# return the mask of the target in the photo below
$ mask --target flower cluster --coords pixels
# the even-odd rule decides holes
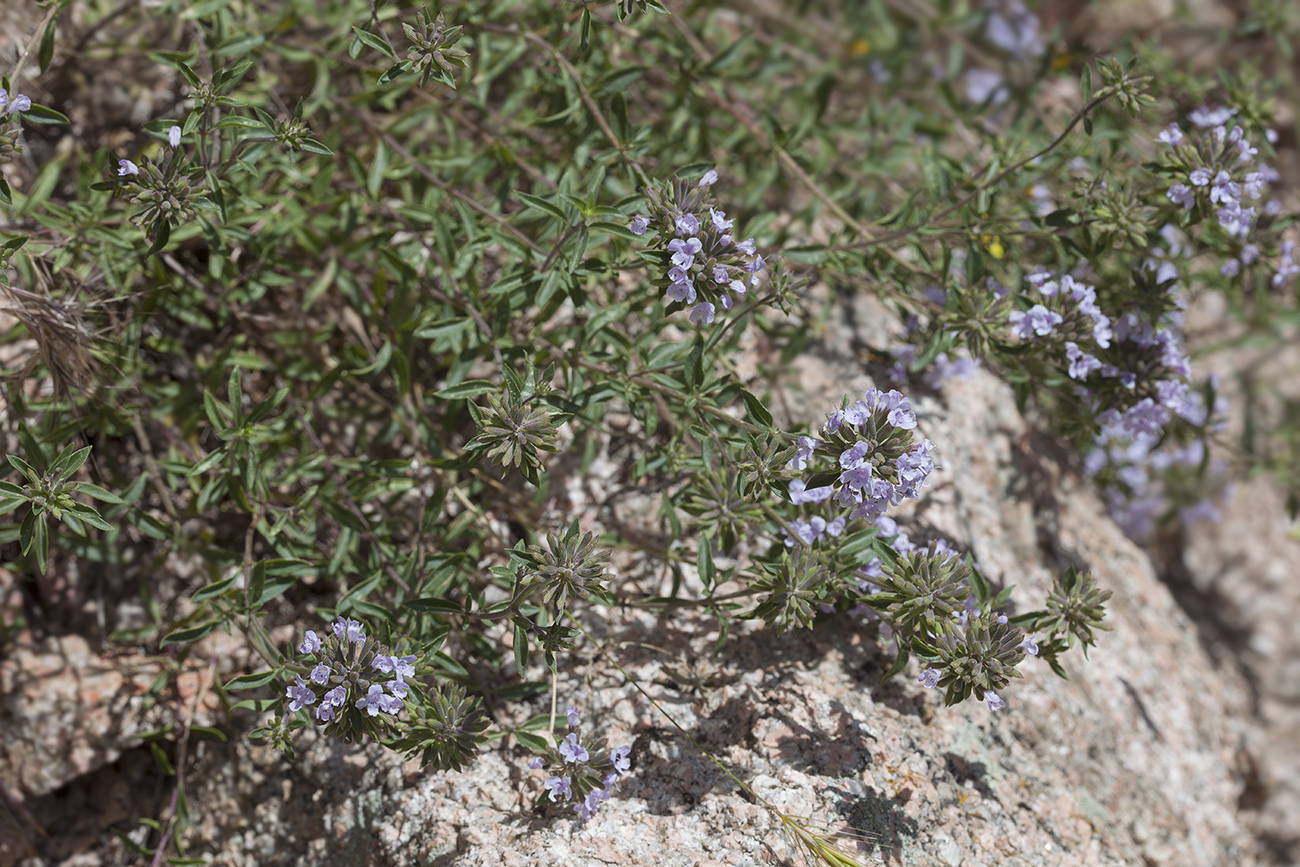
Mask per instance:
[[[1057,326],[1064,326],[1063,333],[1077,335],[1079,339],[1088,338],[1099,347],[1108,348],[1113,335],[1111,320],[1098,306],[1096,288],[1075,279],[1069,273],[1056,278],[1047,270],[1026,275],[1025,280],[1036,291],[1038,298],[1027,298],[1036,302],[1026,310],[1014,310],[1007,315],[1013,333],[1023,341],[1046,337],[1056,333]]]
[[[544,769],[549,773],[543,783],[543,789],[551,802],[574,803],[573,810],[580,819],[588,819],[595,815],[601,803],[610,799],[620,778],[631,773],[631,748],[625,745],[609,751],[604,739],[581,742],[579,731],[579,708],[570,705],[566,710],[569,731],[562,739],[556,734],[554,747],[548,746],[542,755],[530,760],[529,767],[533,769]]]
[[[168,160],[161,166],[144,157],[139,165],[129,159],[119,159],[117,175],[120,183],[126,184],[128,193],[133,193],[130,202],[140,208],[131,218],[136,225],[158,237],[166,238],[164,232],[193,218],[196,207],[210,205],[200,191],[200,181],[204,171],[201,166],[183,167],[180,152],[183,132],[180,126],[172,125],[168,131]]]
[[[0,88],[0,121],[0,166],[10,161],[14,155],[22,152],[20,141],[21,127],[17,118],[22,112],[31,110],[32,104],[30,98],[22,94],[18,94],[11,99],[6,89]]]
[[[916,498],[935,464],[930,456],[936,446],[927,439],[915,444],[911,431],[916,427],[916,418],[907,398],[895,389],[885,392],[871,386],[864,398],[831,413],[820,431],[821,439],[801,436],[791,465],[794,469],[813,473],[808,480],[795,478],[789,485],[791,501],[797,505],[833,501],[838,507],[850,509],[848,518],[865,518],[872,521],[905,498]],[[836,536],[843,525],[834,520],[824,525],[822,529]],[[796,528],[796,537],[805,535]]]
[[[420,87],[425,87],[431,78],[435,78],[450,87],[455,88],[455,74],[458,68],[468,67],[468,52],[452,47],[459,41],[463,26],[445,27],[444,13],[440,12],[434,19],[426,7],[422,7],[420,16],[417,21],[418,28],[406,23],[402,25],[407,38],[412,44],[408,51],[408,62],[412,70],[420,74]]]
[[[758,253],[753,237],[737,243],[732,232],[734,221],[715,206],[709,190],[718,179],[717,171],[709,170],[694,187],[679,179],[670,184],[652,184],[646,188],[646,202],[650,215],[635,214],[629,225],[631,232],[639,236],[655,232],[656,254],[667,270],[661,281],[668,299],[691,307],[690,320],[696,323],[712,323],[719,307],[727,311],[753,287],[757,286],[766,267],[764,257]]]
[[[373,735],[392,723],[394,716],[403,710],[411,685],[408,679],[414,677],[416,656],[395,656],[373,638],[367,638],[361,623],[340,616],[331,626],[331,633],[322,638],[309,629],[298,648],[308,672],[305,680],[301,674],[295,676],[296,683],[287,689],[288,711],[293,713],[316,704],[314,717],[329,733],[338,733],[348,737],[364,731]]]
[[[973,695],[978,699],[986,701],[990,709],[996,711],[1005,707],[1005,701],[994,691],[1006,686],[1012,678],[1021,676],[1015,667],[1028,655],[1037,655],[1038,645],[1018,628],[1010,624],[1006,616],[983,612],[960,625],[950,621],[941,625],[934,642],[935,656],[931,666],[924,671],[918,680],[926,688],[945,688],[945,705],[951,706]]]
[[[1161,157],[1161,168],[1176,181],[1165,191],[1169,199],[1187,211],[1197,207],[1201,214],[1214,216],[1218,226],[1236,246],[1238,254],[1223,264],[1221,271],[1226,276],[1235,278],[1243,266],[1250,267],[1260,256],[1260,245],[1252,239],[1258,216],[1279,214],[1280,206],[1276,200],[1269,200],[1258,209],[1252,203],[1264,200],[1268,185],[1281,178],[1276,170],[1258,159],[1259,149],[1249,139],[1242,125],[1232,123],[1237,111],[1226,106],[1216,109],[1201,108],[1190,113],[1188,118],[1196,129],[1187,134],[1176,124],[1171,124],[1157,135],[1157,142],[1168,147]],[[1275,287],[1290,278],[1280,272],[1274,279]]]

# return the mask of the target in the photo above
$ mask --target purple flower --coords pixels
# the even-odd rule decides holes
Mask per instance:
[[[1167,128],[1162,130],[1157,136],[1155,141],[1176,146],[1183,140],[1184,134],[1179,126],[1175,123],[1171,123]]]
[[[1100,370],[1101,362],[1093,356],[1082,351],[1077,344],[1071,341],[1066,341],[1065,346],[1068,359],[1070,363],[1068,371],[1070,378],[1078,380],[1085,380],[1092,371]]]
[[[1206,498],[1194,505],[1181,510],[1180,517],[1185,526],[1190,526],[1200,521],[1210,521],[1216,523],[1222,519],[1222,513],[1213,500]]]
[[[742,296],[746,294],[746,287],[742,280],[731,280],[728,288],[736,294]]]
[[[139,175],[139,167],[131,161],[126,159],[122,159],[118,161],[118,176],[123,177],[128,175],[133,176]]]
[[[693,307],[688,317],[691,322],[698,324],[702,322],[705,324],[710,324],[715,320],[716,308],[712,303],[706,302],[702,302]]]
[[[825,529],[826,523],[824,519],[819,516],[814,516],[809,522],[805,522],[801,519],[795,519],[792,524],[793,537],[785,528],[781,528],[786,537],[785,543],[787,547],[794,547],[796,540],[807,546],[812,545]]]
[[[719,296],[719,304],[724,311],[730,310],[733,305],[732,297],[724,293]]]
[[[811,489],[806,489],[804,480],[794,479],[788,484],[792,503],[797,504],[823,502],[831,496],[833,489],[832,485]]]
[[[1248,233],[1255,214],[1255,208],[1242,208],[1237,200],[1226,202],[1224,207],[1217,210],[1216,215],[1220,226],[1231,235],[1244,235]]]
[[[568,725],[572,728],[578,727],[579,723],[579,708],[576,706],[568,706],[566,709],[566,714]]]
[[[611,793],[606,789],[598,789],[590,792],[581,804],[576,805],[574,809],[578,814],[580,819],[588,819],[594,816],[602,802],[609,799]]]
[[[700,226],[700,221],[695,215],[687,213],[677,217],[675,223],[676,233],[680,236],[693,236],[698,233]]]
[[[1235,278],[1240,272],[1240,262],[1234,258],[1226,261],[1221,267],[1220,271],[1221,275],[1230,278]]]
[[[287,688],[286,696],[291,700],[287,708],[291,712],[296,712],[305,706],[315,703],[317,699],[316,694],[306,685],[301,676],[296,675],[296,685]]]
[[[326,703],[322,703],[316,708],[315,717],[318,722],[326,723],[334,719],[336,714],[333,705]]]
[[[589,758],[589,754],[586,748],[579,744],[577,733],[570,733],[566,737],[564,742],[559,745],[559,751],[566,763],[575,763],[586,762]]]
[[[384,713],[395,714],[400,712],[403,706],[403,700],[395,696],[385,694],[381,694],[378,700],[380,708]]]
[[[728,284],[729,280],[729,275],[726,266],[722,265],[716,265],[713,269],[713,278],[715,282],[720,285]]]
[[[862,426],[869,423],[872,409],[871,405],[867,401],[859,400],[847,407],[843,412],[843,420],[853,425]],[[874,389],[868,392],[868,395],[874,402],[875,396]]]
[[[329,666],[324,663],[320,663],[311,670],[310,679],[317,684],[323,685],[327,683],[331,673]]]
[[[396,664],[396,659],[391,656],[376,654],[372,662],[372,667],[377,670],[384,673],[390,673],[394,671]]]
[[[1259,255],[1259,247],[1254,244],[1245,244],[1242,249],[1240,256],[1242,263],[1248,266],[1254,263],[1257,259]]]
[[[722,211],[717,211],[710,207],[710,216],[715,229],[718,234],[722,235],[734,225],[734,220],[730,220],[726,219],[726,214]]]
[[[315,653],[319,652],[321,645],[320,639],[315,632],[311,630],[306,630],[303,642],[299,645],[298,649],[300,653]]]
[[[1026,636],[1024,640],[1018,646],[1024,649],[1027,654],[1037,656],[1039,651],[1038,645],[1033,640],[1031,636]]]
[[[531,759],[528,765],[530,769],[541,769],[545,764],[545,760],[540,757],[536,757]]]
[[[996,693],[989,691],[985,693],[985,699],[991,711],[995,712],[1006,707],[1005,701],[1000,698]]]
[[[399,681],[406,677],[411,677],[415,674],[414,665],[417,658],[414,654],[401,657],[391,657],[393,663],[396,676]]]
[[[1191,209],[1195,203],[1195,196],[1191,189],[1185,185],[1181,184],[1175,184],[1168,189],[1167,195],[1170,200],[1186,209]]]
[[[1194,186],[1205,186],[1209,184],[1211,180],[1211,174],[1209,169],[1202,167],[1194,170],[1190,173],[1189,178],[1191,182]]]
[[[1188,118],[1192,123],[1201,128],[1217,127],[1225,123],[1237,113],[1236,109],[1222,107],[1215,109],[1210,109],[1206,107],[1201,107],[1189,113]]]
[[[625,774],[629,772],[630,768],[630,755],[631,747],[626,745],[616,748],[610,752],[610,758],[616,771],[620,774]]]
[[[842,452],[837,460],[843,469],[854,469],[863,465],[866,454],[871,450],[871,445],[865,441],[859,440],[851,447]]]
[[[181,142],[182,130],[180,126],[174,125],[170,127],[168,134],[169,145],[174,149],[178,148]]]
[[[628,227],[632,233],[639,236],[644,235],[648,228],[649,224],[649,219],[643,215],[637,214],[632,219]]]
[[[674,239],[668,243],[668,249],[673,252],[671,259],[673,264],[683,268],[690,268],[694,261],[694,255],[700,251],[702,246],[698,238],[693,238],[684,239]]]
[[[710,187],[718,181],[718,175],[716,171],[711,169],[704,174],[698,183],[697,188],[703,188]]]
[[[747,255],[753,256],[756,252],[755,243],[753,238],[749,238],[744,241],[737,244],[736,246],[739,251]]]
[[[383,692],[383,687],[379,684],[375,683],[370,685],[367,694],[356,701],[355,706],[366,710],[371,717],[375,716],[382,711],[387,711],[387,701],[389,697]]]
[[[544,789],[550,792],[550,798],[552,802],[556,802],[562,797],[567,800],[571,795],[571,778],[553,776],[546,779],[543,784]]]
[[[337,638],[341,641],[345,640],[355,642],[363,642],[365,638],[362,625],[358,621],[352,620],[339,616],[334,624],[332,624],[332,628]]]
[[[1240,185],[1232,181],[1230,174],[1225,171],[1219,171],[1215,177],[1210,193],[1211,203],[1238,204],[1241,192]]]
[[[917,423],[915,415],[911,410],[909,400],[896,390],[891,390],[880,398],[880,407],[887,412],[887,421],[891,426],[899,429],[908,430],[914,429]]]
[[[1036,304],[1028,311],[1013,311],[1009,316],[1014,332],[1023,339],[1030,339],[1032,335],[1045,336],[1051,333],[1055,325],[1060,324],[1063,320],[1061,315],[1049,310],[1041,304]]]
[[[965,72],[966,97],[969,102],[976,105],[982,104],[991,99],[993,105],[997,105],[1006,100],[1008,93],[1003,84],[1002,74],[990,69],[972,68]]]
[[[696,296],[696,291],[693,285],[689,280],[673,282],[665,291],[666,296],[672,300],[683,303],[694,303]]]
[[[922,686],[928,689],[932,689],[936,687],[941,674],[941,669],[929,668],[922,672],[918,680]]]
[[[32,108],[32,103],[30,98],[26,95],[18,94],[13,100],[8,109],[8,113],[13,114],[28,111]]]
[[[795,455],[790,464],[791,468],[797,470],[801,470],[805,469],[812,458],[815,450],[820,442],[812,437],[802,436],[798,440]]]
[[[841,516],[835,518],[827,523],[825,532],[832,537],[837,537],[842,534],[848,522],[845,517]]]
[[[409,685],[400,679],[396,679],[387,684],[389,692],[398,699],[404,700],[409,693]]]
[[[327,704],[336,707],[343,707],[347,699],[347,691],[345,686],[340,685],[326,692],[321,699],[323,704]]]
[[[1111,329],[1109,318],[1099,313],[1095,318],[1093,329],[1093,338],[1099,347],[1104,348],[1109,348],[1111,339],[1113,335]]]

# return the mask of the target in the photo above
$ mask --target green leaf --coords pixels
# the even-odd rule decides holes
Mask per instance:
[[[175,776],[175,770],[166,754],[161,747],[156,741],[149,741],[148,746],[155,761],[160,770],[167,776]]]
[[[489,380],[467,380],[456,385],[450,386],[434,393],[436,397],[446,400],[465,399],[491,392],[497,392],[498,386]]]
[[[540,735],[531,732],[516,730],[514,733],[516,738],[522,746],[536,753],[544,753],[549,749],[550,745],[546,738]]]
[[[439,597],[421,597],[405,601],[403,607],[419,612],[435,612],[455,614],[464,614],[464,609],[461,605]]]
[[[33,103],[32,107],[21,115],[24,121],[39,124],[62,124],[66,125],[70,123],[69,119],[61,113],[43,105]]]
[[[380,37],[366,30],[353,26],[352,29],[357,38],[366,45],[382,53],[391,59],[396,60],[396,55],[390,46]]]
[[[91,451],[91,447],[87,446],[71,452],[70,447],[60,454],[50,470],[61,479],[66,479],[83,466]]]
[[[713,561],[711,540],[708,534],[703,534],[700,539],[698,547],[697,564],[700,577],[706,587],[711,588],[715,585],[716,569]]]
[[[216,739],[223,743],[227,742],[227,737],[225,733],[215,727],[205,726],[190,726],[188,731]],[[204,859],[182,859],[189,863],[198,864],[206,864],[209,862]],[[175,865],[180,864],[180,859],[171,859],[170,864]]]
[[[301,145],[301,149],[308,152],[326,156],[333,156],[334,152],[322,143],[314,139],[305,139]]]
[[[120,504],[124,502],[119,496],[97,485],[82,482],[77,484],[77,492],[86,494],[96,500],[113,504]]]
[[[38,484],[40,481],[40,476],[33,467],[21,458],[15,455],[8,455],[7,460],[13,467],[21,472],[28,480],[31,484]]]
[[[515,191],[515,195],[529,207],[541,211],[554,217],[567,225],[570,221],[563,208],[552,202],[520,191]]]
[[[528,633],[524,625],[516,622],[514,626],[514,648],[516,671],[521,679],[525,678],[529,652]]]
[[[1085,105],[1092,101],[1093,90],[1092,71],[1090,63],[1086,62],[1081,77],[1081,97],[1082,101]]]
[[[198,625],[174,630],[166,634],[160,641],[160,647],[175,643],[192,643],[208,635],[219,625],[220,621],[214,620]]]
[[[54,51],[57,22],[57,13],[50,21],[43,34],[38,52],[38,61],[40,73],[45,74],[52,60]]]
[[[195,592],[191,598],[193,602],[200,602],[221,595],[234,586],[240,576],[236,574],[227,578],[207,585]]]
[[[242,700],[232,706],[232,709],[249,709],[258,713],[265,713],[276,709],[281,703],[281,698],[274,699],[250,699]]]
[[[46,517],[42,514],[37,516],[34,522],[33,542],[32,547],[34,548],[39,573],[43,574],[47,571],[49,542],[47,522]]]
[[[742,388],[740,393],[749,415],[760,425],[771,428],[773,424],[773,416],[761,400],[746,389]]]
[[[263,686],[276,678],[278,672],[274,670],[237,676],[225,684],[224,690],[229,691],[247,690]]]

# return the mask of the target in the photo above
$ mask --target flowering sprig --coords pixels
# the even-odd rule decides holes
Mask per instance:
[[[710,190],[718,179],[717,171],[710,170],[693,186],[680,178],[671,183],[651,183],[645,192],[648,215],[636,214],[629,224],[630,230],[639,237],[654,232],[652,253],[642,254],[665,268],[659,282],[670,300],[690,307],[689,319],[696,323],[712,324],[719,308],[728,310],[758,284],[767,264],[752,238],[737,242],[733,234],[734,220],[716,208]]]
[[[598,810],[601,803],[610,799],[622,777],[629,775],[631,766],[631,747],[626,745],[610,750],[605,739],[581,740],[579,708],[571,706],[566,709],[568,731],[562,738],[558,733],[554,735],[554,745],[547,744],[540,738],[530,735],[529,742],[542,754],[529,761],[529,768],[546,771],[548,775],[543,782],[543,792],[540,797],[554,803],[573,804],[572,809],[583,820],[591,818]]]
[[[21,141],[21,126],[19,119],[21,113],[30,110],[32,106],[30,98],[20,93],[11,99],[5,88],[0,87],[0,165],[7,163],[16,155],[23,152]]]
[[[361,623],[339,616],[324,637],[309,629],[298,647],[301,665],[307,669],[307,678],[298,673],[286,692],[289,714],[311,708],[314,719],[327,733],[343,737],[350,742],[367,735],[377,740],[391,733],[396,722],[396,716],[404,710],[412,685],[417,658],[412,655],[396,656],[373,638],[367,636]]]
[[[905,498],[917,498],[934,464],[932,457],[935,445],[927,439],[915,443],[912,431],[916,426],[916,418],[908,399],[896,390],[882,391],[873,386],[869,388],[863,398],[832,412],[820,431],[820,438],[801,437],[791,467],[809,472],[808,479],[795,478],[789,485],[790,499],[795,505],[829,503],[847,511],[847,519],[864,518],[872,522],[891,505],[898,505]]]
[[[1166,191],[1167,198],[1184,210],[1195,210],[1201,215],[1214,218],[1218,226],[1229,239],[1233,239],[1241,252],[1228,269],[1234,277],[1243,258],[1255,261],[1257,247],[1250,242],[1259,214],[1272,215],[1279,211],[1277,201],[1270,200],[1257,208],[1256,203],[1264,199],[1268,185],[1280,179],[1277,171],[1259,159],[1259,150],[1241,124],[1229,125],[1237,112],[1229,107],[1215,110],[1199,109],[1188,116],[1196,128],[1187,134],[1176,124],[1172,124],[1157,136],[1157,141],[1166,146],[1160,151],[1156,168],[1175,182]]]
[[[456,88],[455,75],[457,70],[468,66],[468,52],[453,47],[460,39],[463,26],[445,27],[444,13],[439,12],[435,19],[426,7],[421,7],[416,26],[403,22],[403,29],[411,44],[405,64],[419,75],[420,87],[426,87],[430,79],[436,79],[452,89]]]
[[[170,238],[171,229],[194,218],[196,209],[214,210],[218,207],[202,193],[201,184],[206,171],[202,165],[185,163],[182,149],[183,131],[180,125],[171,125],[167,132],[166,160],[160,165],[145,155],[139,164],[125,158],[118,161],[116,190],[120,190],[137,209],[130,220],[151,236],[152,242],[151,252],[161,250]]]

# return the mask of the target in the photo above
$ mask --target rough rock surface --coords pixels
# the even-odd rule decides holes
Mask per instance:
[[[1090,569],[1113,594],[1108,632],[1087,661],[1071,659],[1066,682],[1030,659],[1023,679],[1005,691],[1009,707],[996,715],[981,705],[946,710],[909,675],[881,686],[880,673],[891,657],[853,620],[835,619],[810,632],[776,636],[761,627],[739,628],[716,660],[708,656],[716,635],[714,622],[683,613],[663,617],[630,611],[586,623],[653,698],[695,739],[782,811],[808,818],[865,858],[910,865],[1074,864],[1232,865],[1253,863],[1253,840],[1237,809],[1246,788],[1237,752],[1247,734],[1249,689],[1234,667],[1217,667],[1146,557],[1105,517],[1102,505],[1016,412],[1008,389],[982,373],[935,396],[915,398],[923,433],[941,446],[942,469],[911,520],[913,539],[936,533],[973,552],[992,579],[1015,584],[1014,605],[1041,605],[1054,575],[1069,562]],[[507,743],[485,753],[465,773],[427,773],[381,750],[303,736],[294,762],[236,737],[230,745],[205,744],[200,770],[188,779],[192,811],[199,820],[188,847],[219,865],[531,865],[696,865],[789,863],[794,851],[773,816],[745,795],[590,646],[568,659],[559,681],[561,702],[582,706],[584,719],[613,744],[632,743],[633,775],[590,823],[537,805],[541,776],[526,767],[527,755]],[[794,415],[812,420],[841,396],[869,385],[852,353],[825,348],[857,345],[835,332],[818,353],[802,359],[804,392],[790,395]],[[847,320],[876,328],[880,311],[863,301]],[[700,674],[696,684],[684,683],[683,667]],[[522,713],[543,711],[546,696]]]

